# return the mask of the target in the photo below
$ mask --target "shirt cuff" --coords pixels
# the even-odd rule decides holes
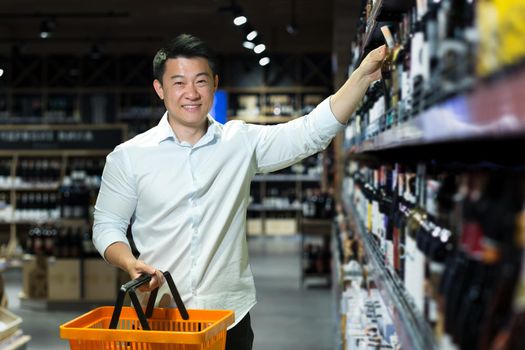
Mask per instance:
[[[339,122],[333,113],[330,106],[330,101],[331,95],[324,100],[315,108],[317,116],[314,121],[315,126],[317,130],[326,130],[329,134],[334,135],[343,130],[347,126]]]
[[[96,235],[94,231],[94,237],[93,242],[95,247],[103,258],[105,260],[105,252],[108,247],[114,243],[118,242],[122,242],[129,246],[130,245],[126,237],[122,235],[122,233],[118,231],[105,230],[103,234],[97,234]]]

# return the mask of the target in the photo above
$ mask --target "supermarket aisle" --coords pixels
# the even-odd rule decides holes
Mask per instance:
[[[333,303],[330,289],[323,288],[301,288],[300,281],[300,260],[299,239],[292,240],[288,238],[271,238],[264,240],[254,240],[250,241],[252,268],[255,278],[257,293],[258,303],[252,311],[252,323],[255,334],[254,350],[286,350],[291,349],[314,350],[330,350],[334,349],[336,331],[334,322]]]
[[[295,238],[250,239],[251,260],[258,293],[258,304],[252,311],[252,319],[255,335],[254,350],[284,350],[289,349],[318,350],[332,350],[335,332],[331,292],[327,289],[304,289],[300,287],[299,260],[299,239]],[[66,311],[22,310],[17,296],[21,288],[21,270],[9,270],[4,273],[9,301],[9,309],[23,318],[23,332],[33,337],[26,350],[69,350],[68,344],[59,339],[58,330],[59,325],[83,313],[83,310]]]

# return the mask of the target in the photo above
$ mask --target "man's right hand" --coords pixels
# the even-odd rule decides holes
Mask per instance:
[[[129,245],[123,242],[115,242],[106,249],[104,253],[104,257],[110,264],[114,265],[127,272],[132,279],[136,279],[143,274],[147,274],[153,277],[152,278],[148,285],[143,286],[138,290],[145,291],[150,291],[161,286],[164,282],[164,277],[161,271],[145,263],[144,261],[136,259],[132,253]]]
[[[149,291],[161,286],[164,282],[164,277],[163,273],[159,270],[147,264],[142,260],[138,260],[134,258],[134,261],[129,264],[126,270],[132,279],[135,279],[139,277],[144,274],[150,275],[152,277],[148,285],[144,285],[139,288],[139,290],[144,292]]]

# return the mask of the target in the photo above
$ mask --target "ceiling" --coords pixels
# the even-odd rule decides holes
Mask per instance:
[[[14,50],[27,54],[70,53],[81,54],[90,52],[96,43],[104,53],[138,53],[152,55],[166,39],[181,33],[191,33],[205,40],[219,53],[226,54],[247,51],[241,45],[245,32],[232,24],[233,15],[231,11],[218,11],[222,7],[230,7],[232,0],[93,0],[89,1],[71,0],[0,0],[0,54],[8,54]],[[237,0],[236,3],[241,7],[251,26],[261,33],[260,39],[266,44],[269,52],[280,53],[308,53],[331,52],[333,29],[333,0]],[[41,23],[48,18],[56,25],[49,39],[41,39],[39,35]],[[297,33],[291,36],[285,28],[291,21],[295,1]]]

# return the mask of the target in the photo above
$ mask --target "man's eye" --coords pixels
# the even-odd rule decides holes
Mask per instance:
[[[175,82],[174,85],[178,86],[182,86],[183,84],[183,82]]]
[[[196,84],[203,85],[207,84],[207,80],[200,80],[196,82],[198,83]]]

